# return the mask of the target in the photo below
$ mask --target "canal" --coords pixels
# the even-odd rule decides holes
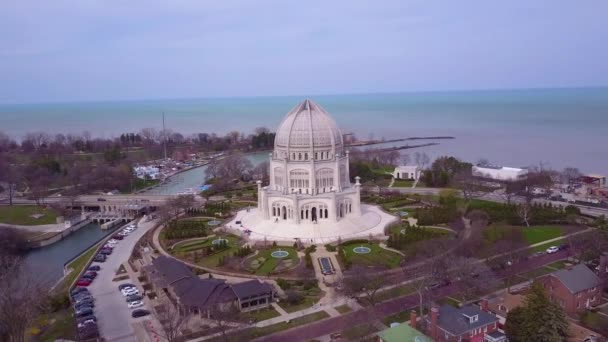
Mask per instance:
[[[36,275],[39,279],[51,285],[57,282],[63,275],[63,267],[65,263],[87,249],[93,244],[105,236],[111,234],[114,230],[102,230],[99,224],[92,223],[85,226],[61,240],[51,245],[30,251],[25,258],[26,265],[29,269],[31,273]]]
[[[91,223],[60,241],[49,246],[33,250],[26,255],[26,263],[33,273],[39,276],[43,280],[53,284],[63,276],[63,268],[64,264],[90,247],[95,242],[112,232],[102,230],[98,224]],[[176,194],[190,188],[197,189],[205,183],[206,178],[205,174],[206,166],[202,166],[176,174],[166,183],[147,192],[150,194],[159,194],[163,195]],[[268,158],[268,152],[262,152],[247,155],[247,157],[254,167]]]

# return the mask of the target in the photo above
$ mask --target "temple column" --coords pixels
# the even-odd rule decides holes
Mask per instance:
[[[336,198],[336,192],[331,192],[331,199],[330,212],[329,219],[334,223],[338,221],[337,203]]]
[[[293,194],[293,201],[295,220],[296,224],[300,224],[300,219],[301,211],[299,205],[299,200],[297,195],[295,194]]]
[[[354,178],[356,181],[355,185],[356,193],[355,199],[353,204],[354,208],[353,212],[354,212],[356,216],[360,217],[361,215],[361,202],[360,198],[361,194],[361,190],[360,177],[358,176]]]

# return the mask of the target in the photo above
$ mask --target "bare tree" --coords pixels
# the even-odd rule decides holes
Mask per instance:
[[[159,304],[154,307],[153,316],[161,323],[162,331],[157,332],[169,342],[176,341],[181,334],[183,329],[186,327],[192,316],[190,313],[184,312],[175,306],[169,298],[165,297],[161,297]]]
[[[366,301],[372,306],[376,305],[376,295],[381,288],[386,285],[385,277],[382,272],[372,271],[357,265],[355,265],[345,274],[342,280],[342,287],[345,294],[352,297],[360,297],[361,299]]]
[[[8,256],[0,256],[0,340],[11,342],[21,342],[26,340],[26,330],[34,321],[43,310],[47,299],[48,290],[40,281],[35,279],[25,267],[20,257]]]
[[[580,178],[582,174],[578,168],[570,167],[566,167],[561,173],[561,175],[562,181],[569,184]]]
[[[531,227],[529,222],[531,218],[531,210],[532,208],[530,203],[526,201],[526,202],[520,204],[517,209],[517,213],[518,215],[526,225],[527,227]]]
[[[256,179],[261,180],[263,184],[268,184],[269,180],[269,170],[270,166],[269,161],[264,161],[256,166],[252,171],[253,177]]]
[[[450,270],[451,279],[453,280],[454,286],[458,294],[459,298],[464,303],[489,290],[496,288],[500,283],[490,268],[486,264],[482,263],[475,259],[462,257],[457,257],[450,260],[451,269]]]
[[[480,178],[473,175],[470,170],[462,170],[455,174],[452,182],[454,187],[460,190],[465,200],[469,202],[474,199],[482,197],[487,194],[491,189],[483,183],[485,182]]]
[[[213,306],[210,310],[210,318],[221,333],[222,341],[228,341],[229,339],[226,333],[229,329],[233,328],[238,327],[243,323],[243,318],[242,314],[235,304],[234,303],[225,306],[219,305]]]

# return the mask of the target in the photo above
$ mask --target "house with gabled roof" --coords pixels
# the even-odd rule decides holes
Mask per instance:
[[[142,269],[144,275],[149,281],[158,295],[167,297],[181,310],[209,316],[211,311],[216,308],[225,309],[233,305],[244,312],[262,309],[270,306],[275,297],[275,290],[271,285],[259,280],[252,280],[235,284],[228,284],[225,280],[209,278],[201,279],[187,266],[178,260],[165,256],[161,256],[153,260],[151,264]]]
[[[484,310],[479,307],[474,305],[470,305],[459,308],[449,305],[444,305],[440,307],[432,307],[430,315],[425,317],[428,333],[436,342],[459,342],[463,341],[478,342],[506,342],[507,338],[498,328],[499,319],[487,309],[487,304]]]
[[[599,277],[586,266],[582,264],[572,266],[568,266],[564,269],[552,273],[535,280],[541,283],[552,301],[557,303],[569,314],[574,314],[599,305],[601,300],[601,281]]]

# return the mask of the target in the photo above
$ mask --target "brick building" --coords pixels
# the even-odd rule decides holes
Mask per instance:
[[[428,333],[436,342],[459,342],[463,341],[478,342],[503,342],[507,341],[506,336],[498,330],[499,319],[494,315],[489,312],[487,301],[482,301],[482,308],[473,305],[457,308],[450,305],[444,305],[440,307],[432,307],[430,316],[425,317]]]
[[[600,279],[585,265],[580,264],[575,266],[570,266],[565,269],[557,271],[538,279],[537,282],[541,283],[552,300],[560,305],[569,314],[573,314],[598,305],[601,300]]]

